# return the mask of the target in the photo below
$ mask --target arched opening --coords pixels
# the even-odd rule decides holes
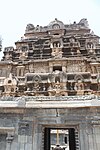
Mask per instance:
[[[55,83],[59,82],[60,84],[60,77],[58,76],[56,77],[55,78]]]
[[[53,47],[55,48],[59,48],[61,45],[59,41],[57,41],[53,43]]]
[[[59,70],[57,71],[62,71],[62,66],[53,66],[53,71]]]

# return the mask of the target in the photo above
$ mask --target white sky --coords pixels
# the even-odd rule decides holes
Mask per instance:
[[[24,35],[25,29],[27,24],[30,23],[34,24],[35,26],[38,24],[42,26],[47,25],[56,18],[59,20],[63,21],[65,24],[72,23],[75,21],[78,22],[83,18],[87,18],[89,23],[90,28],[94,31],[94,33],[100,36],[100,0],[0,0],[0,35],[2,36],[3,42],[3,47],[10,46],[14,46],[14,43],[18,40]],[[1,53],[0,53],[1,56],[3,54]]]

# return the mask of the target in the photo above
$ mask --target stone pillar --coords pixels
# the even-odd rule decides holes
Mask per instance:
[[[36,150],[42,150],[42,125],[35,124],[34,131],[34,136],[33,141],[34,139],[33,144],[33,149]]]
[[[99,150],[100,148],[100,125],[94,125],[93,128],[93,141],[94,149],[92,150]]]
[[[29,150],[27,149],[32,150],[35,148],[32,148],[33,144],[33,138],[32,140],[33,136],[33,133],[32,128],[33,130],[32,124],[33,126],[32,122],[24,121],[23,121],[19,123],[18,136],[18,149],[21,150]]]
[[[84,134],[83,132],[84,141],[84,149],[82,149],[82,150],[86,149],[84,150],[99,150],[100,148],[100,139],[99,141],[100,137],[100,126],[93,125],[89,123],[89,125],[88,123],[85,127],[83,124],[84,128],[83,126]],[[82,138],[81,139],[81,143],[83,143]],[[82,146],[83,148],[83,145],[81,145]]]
[[[49,66],[49,72],[52,73],[53,71],[53,66]]]
[[[93,128],[91,124],[89,124],[91,123],[87,124],[86,131],[87,139],[88,137],[87,142],[88,150],[94,150],[94,146],[93,142],[94,144],[93,139]]]
[[[92,129],[89,135],[89,150],[99,150],[100,148],[100,120],[93,120],[92,119],[91,124]]]
[[[88,139],[86,131],[86,125],[87,124],[84,123],[80,124],[80,149],[83,150],[89,150],[88,147]]]
[[[84,123],[80,125],[80,147],[81,145],[80,149],[83,150],[99,150],[100,148],[100,122],[96,121],[92,121],[90,125],[90,122],[86,124]]]

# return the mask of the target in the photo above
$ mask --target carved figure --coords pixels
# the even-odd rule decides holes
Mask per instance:
[[[34,30],[34,28],[35,28],[33,24],[27,24],[26,29],[26,31]]]
[[[17,82],[16,78],[13,77],[11,73],[10,72],[8,79],[7,77],[4,81],[4,89],[5,93],[10,94],[11,93],[15,93],[17,88]]]
[[[84,90],[84,86],[82,82],[78,80],[77,84],[76,82],[75,85],[75,90]]]
[[[80,20],[79,24],[85,27],[88,27],[88,25],[89,27],[88,22],[86,18],[84,18]]]
[[[52,52],[52,56],[56,58],[62,58],[62,51],[58,48],[54,48]]]

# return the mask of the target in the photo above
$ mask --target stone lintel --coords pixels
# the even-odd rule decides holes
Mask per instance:
[[[23,103],[23,102],[15,101],[17,102],[13,101],[8,101],[10,102],[6,101],[0,101],[0,108],[72,108],[70,107],[74,108],[77,107],[75,108],[80,107],[80,108],[83,107],[100,107],[100,101],[96,99],[97,100],[87,100],[81,101],[83,100],[78,101],[80,100],[76,101],[73,100],[69,101],[59,101],[61,100],[55,101],[56,100],[52,101],[54,100],[50,101],[44,101],[46,100],[40,101],[41,100],[35,101],[27,101]]]
[[[0,127],[0,133],[4,134],[11,133],[13,135],[15,131],[15,128],[13,127]]]

